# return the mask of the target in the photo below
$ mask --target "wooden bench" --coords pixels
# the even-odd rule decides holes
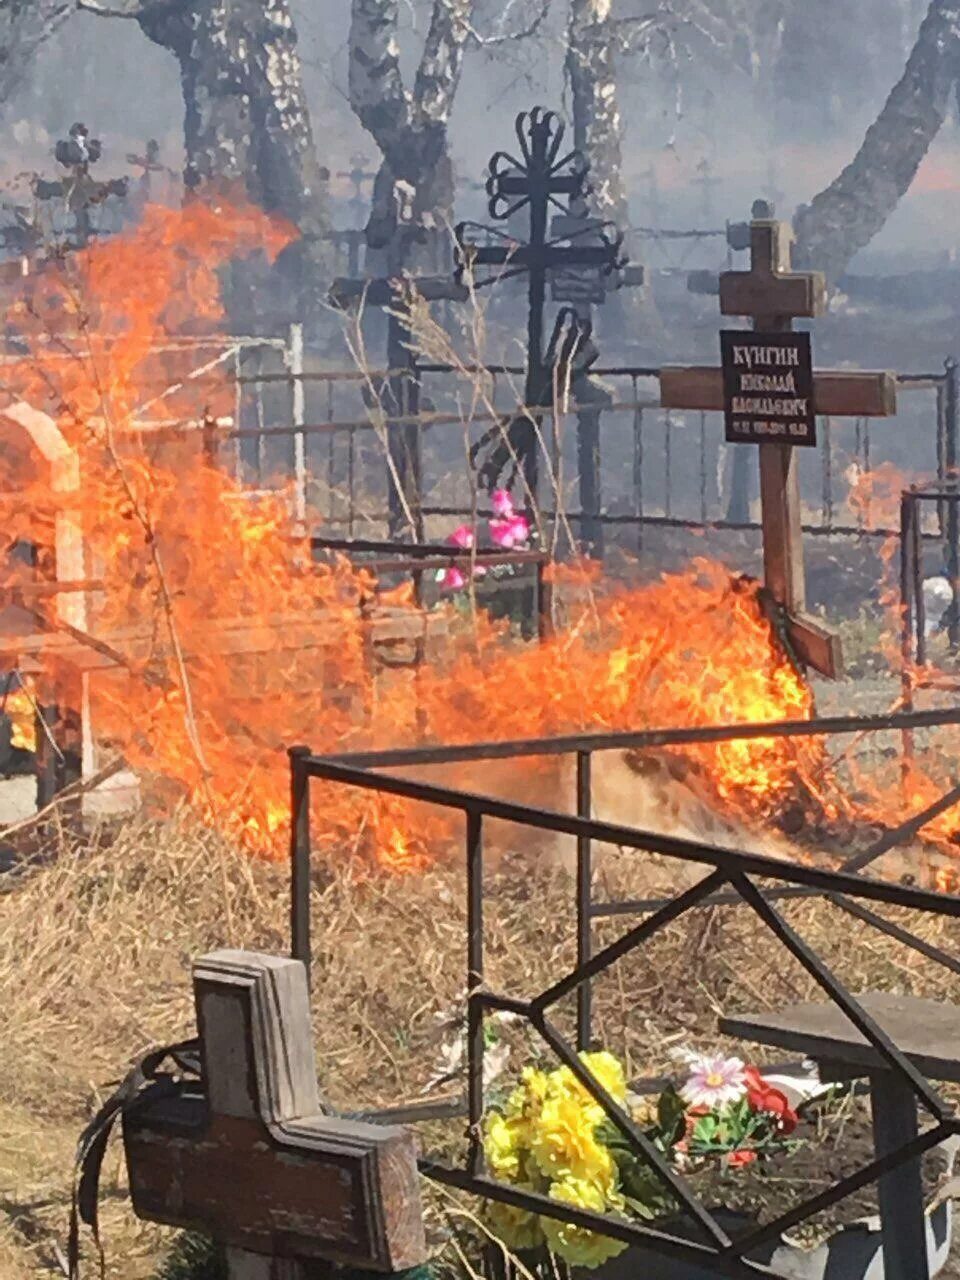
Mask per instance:
[[[784,1049],[816,1061],[823,1082],[870,1078],[875,1151],[879,1157],[918,1138],[917,1096],[910,1083],[891,1067],[836,1004],[815,1002],[786,1007],[777,1011],[721,1018],[721,1032],[749,1041]],[[960,1083],[960,1007],[911,997],[870,992],[855,998],[858,1004],[909,1061],[927,1078]],[[929,1280],[920,1154],[916,1155],[878,1179],[885,1273],[888,1280]]]

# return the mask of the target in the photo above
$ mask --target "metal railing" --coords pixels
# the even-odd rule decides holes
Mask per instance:
[[[959,1132],[960,1120],[908,1058],[779,913],[774,903],[797,896],[818,896],[958,974],[960,960],[876,913],[867,904],[886,904],[960,919],[960,899],[920,888],[865,879],[857,873],[900,840],[960,800],[959,786],[837,870],[787,863],[768,856],[633,828],[591,818],[591,757],[596,751],[726,741],[904,730],[960,723],[960,708],[881,716],[838,717],[762,724],[670,729],[364,753],[319,757],[307,747],[291,748],[291,952],[310,971],[310,781],[314,778],[417,801],[462,813],[465,821],[468,1153],[463,1167],[428,1158],[421,1162],[424,1174],[448,1185],[654,1250],[665,1257],[707,1264],[730,1276],[756,1276],[761,1270],[748,1256],[759,1247]],[[720,903],[745,904],[864,1036],[888,1070],[906,1086],[935,1123],[928,1130],[867,1163],[855,1173],[777,1217],[732,1240],[686,1182],[583,1064],[577,1053],[591,1044],[590,986],[603,971],[689,911]],[[485,1015],[504,1010],[523,1018],[592,1095],[634,1152],[652,1169],[695,1231],[692,1238],[557,1204],[548,1197],[496,1181],[485,1172],[482,1142]],[[577,957],[575,967],[530,1000],[491,991],[485,980],[483,838],[488,818],[577,839]],[[380,772],[384,768],[574,753],[577,761],[577,812],[575,816]],[[593,903],[591,853],[594,841],[661,855],[710,869],[698,883],[671,898],[654,902]],[[599,916],[650,913],[615,942],[593,953],[591,925]],[[570,1044],[550,1018],[550,1009],[571,993],[577,995],[577,1044]],[[760,889],[757,881],[776,883],[777,889]]]
[[[523,613],[524,634],[544,640],[552,630],[552,587],[547,571],[552,559],[548,553],[540,550],[504,550],[494,547],[463,549],[443,543],[412,543],[362,539],[344,539],[315,536],[310,539],[312,552],[346,554],[358,565],[380,575],[398,574],[411,577],[415,602],[419,608],[425,604],[424,574],[456,567],[472,573],[479,568],[534,568],[535,575],[530,608]],[[424,657],[422,643],[418,648],[418,661]]]
[[[251,425],[223,433],[234,439],[279,441],[291,434],[305,441],[313,507],[331,529],[374,532],[388,521],[384,422],[410,427],[422,460],[416,505],[423,517],[464,518],[472,514],[466,463],[450,482],[450,429],[466,431],[471,438],[497,420],[517,412],[517,392],[525,372],[520,365],[494,364],[456,366],[424,362],[403,373],[416,378],[426,410],[403,418],[389,412],[389,403],[371,413],[369,398],[390,382],[390,370],[251,373],[240,380],[251,391],[275,383],[305,387],[302,420],[263,431]],[[733,518],[715,477],[723,445],[720,415],[663,410],[658,403],[656,366],[602,365],[591,371],[611,385],[612,401],[604,406],[572,405],[561,414],[541,410],[546,433],[567,440],[566,456],[560,451],[565,481],[579,480],[581,501],[569,511],[545,501],[541,514],[548,524],[563,519],[583,544],[602,547],[603,534],[634,530],[638,550],[648,529],[748,532],[760,529],[755,520]],[[837,423],[821,418],[816,450],[805,450],[801,462],[808,535],[886,539],[898,532],[876,518],[869,497],[845,514],[852,490],[845,463],[851,459],[860,474],[893,457],[896,438],[885,421],[852,420],[842,429],[850,435],[841,457]],[[949,359],[942,372],[897,375],[899,388],[910,396],[933,393],[931,412],[914,404],[911,417],[930,421],[930,428],[913,433],[920,446],[919,467],[943,480],[957,459],[960,422],[957,361]],[[576,454],[576,433],[559,427],[587,413],[599,417],[602,447],[597,468],[591,452]],[[485,380],[483,401],[462,409],[456,402],[456,386],[476,377]],[[555,467],[558,456],[544,461]]]

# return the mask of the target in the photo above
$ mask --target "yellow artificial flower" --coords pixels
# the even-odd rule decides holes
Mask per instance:
[[[601,1115],[594,1103],[583,1100],[582,1095],[563,1090],[551,1092],[545,1100],[530,1143],[530,1150],[538,1168],[545,1177],[556,1180],[571,1177],[593,1182],[604,1194],[615,1186],[616,1166],[610,1151],[596,1139],[595,1130]]]
[[[580,1059],[612,1098],[622,1106],[626,1101],[627,1085],[623,1066],[614,1055],[606,1051],[580,1053]]]
[[[518,1182],[521,1174],[522,1138],[522,1122],[504,1116],[497,1112],[491,1112],[486,1118],[484,1138],[484,1152],[489,1169],[494,1176],[503,1181],[514,1183]]]
[[[518,1132],[522,1132],[524,1141],[528,1143],[531,1130],[536,1123],[549,1088],[549,1079],[545,1072],[531,1067],[525,1067],[522,1073],[521,1081],[512,1092],[505,1105],[504,1113],[517,1124]]]
[[[538,1215],[516,1207],[495,1201],[486,1201],[485,1216],[490,1229],[507,1248],[515,1250],[536,1249],[544,1243],[544,1235]]]
[[[591,1230],[544,1217],[541,1221],[548,1248],[572,1265],[593,1268],[622,1253],[627,1247],[626,1243],[609,1238]],[[602,1213],[608,1209],[607,1199],[594,1182],[575,1178],[566,1178],[553,1184],[549,1192],[551,1199],[585,1210]]]

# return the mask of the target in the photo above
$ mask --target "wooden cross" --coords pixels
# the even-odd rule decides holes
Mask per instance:
[[[571,388],[577,407],[578,428],[577,433],[580,510],[583,514],[580,530],[580,540],[583,552],[601,561],[604,555],[604,532],[602,520],[601,457],[601,414],[612,402],[612,398],[600,382],[590,382],[586,368],[582,376],[573,378]],[[596,267],[574,267],[551,272],[551,296],[553,301],[571,303],[582,320],[591,322],[593,305],[605,305],[610,294],[626,288],[643,288],[646,282],[645,270],[641,265],[625,265],[608,275]],[[570,201],[570,213],[553,215],[550,226],[550,236],[553,241],[567,240],[577,244],[603,244],[609,229],[608,222],[590,216],[585,199]]]
[[[127,163],[140,170],[139,191],[141,202],[145,204],[149,203],[151,199],[154,175],[162,174],[172,178],[176,178],[176,174],[160,161],[160,146],[156,139],[149,139],[143,157],[133,153],[126,154]]]
[[[319,1103],[306,975],[301,962],[242,951],[218,951],[199,960],[194,967],[194,987],[203,1066],[203,1089],[174,1093],[157,1086],[123,1116],[124,1141],[133,1208],[140,1218],[204,1233],[226,1247],[230,1280],[305,1280],[318,1260],[388,1273],[420,1265],[427,1259],[414,1137],[402,1128],[334,1118],[324,1114]]]
[[[805,584],[797,455],[789,443],[759,444],[761,502],[765,584],[774,601],[784,610],[787,633],[800,660],[834,679],[843,672],[839,638],[806,615]],[[826,307],[826,287],[822,273],[792,273],[790,259],[792,235],[789,225],[772,219],[770,205],[758,200],[750,227],[751,269],[720,274],[721,314],[752,317],[755,332],[772,333],[791,331],[793,318],[820,316]],[[887,416],[896,414],[896,382],[890,372],[820,372],[814,376],[814,409],[819,415],[860,417]],[[670,368],[661,369],[661,406],[681,410],[720,411],[725,407],[721,368]]]
[[[349,206],[353,213],[357,230],[362,228],[367,201],[363,188],[365,184],[376,179],[377,175],[375,171],[368,170],[364,167],[368,162],[365,156],[355,153],[351,158],[351,169],[347,171],[338,171],[337,176],[349,179],[353,187],[353,193],[349,202]]]
[[[657,171],[655,167],[651,164],[645,172],[639,176],[645,181],[647,188],[647,200],[650,216],[652,229],[659,230],[661,225],[662,217],[662,205]]]

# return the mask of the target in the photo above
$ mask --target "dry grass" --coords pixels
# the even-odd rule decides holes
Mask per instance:
[[[287,884],[284,866],[249,861],[183,818],[164,824],[130,823],[108,848],[76,847],[65,840],[59,856],[0,897],[0,1276],[8,1280],[58,1273],[54,1243],[65,1244],[72,1151],[77,1134],[103,1091],[145,1047],[177,1038],[193,1027],[189,967],[197,954],[228,944],[282,952],[287,942]],[[312,906],[315,935],[315,1030],[321,1091],[334,1102],[350,1107],[414,1099],[431,1078],[444,1032],[438,1016],[460,1006],[465,962],[465,921],[462,865],[455,857],[421,877],[372,879],[349,867],[320,869]],[[714,1042],[718,1011],[772,1005],[812,993],[810,981],[752,921],[746,910],[714,910],[679,922],[622,962],[597,985],[596,1026],[603,1043],[627,1056],[632,1072],[646,1076],[668,1068],[673,1046]],[[518,994],[533,993],[573,962],[574,946],[572,882],[561,866],[532,862],[518,842],[489,877],[487,956],[490,985]],[[792,904],[788,916],[854,990],[870,987],[956,998],[952,977],[819,902]],[[109,1155],[103,1183],[108,1275],[114,1280],[146,1280],[152,1273],[165,1233],[134,1221],[124,1200],[118,1148]],[[637,892],[675,877],[679,869],[657,857],[610,855],[597,893]],[[911,926],[953,948],[960,942],[957,922],[913,917]],[[454,1147],[462,1136],[462,1120],[424,1137]],[[572,1009],[563,1008],[559,1022],[569,1028]]]

